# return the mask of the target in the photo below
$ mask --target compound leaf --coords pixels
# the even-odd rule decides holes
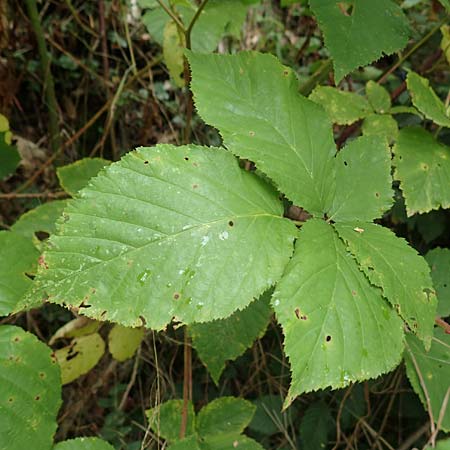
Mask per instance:
[[[51,355],[51,349],[41,342],[33,335],[16,326],[2,325],[0,331],[0,449],[17,450],[29,449],[50,450],[53,445],[53,436],[57,427],[56,419],[61,402],[61,392],[60,369]]]
[[[350,9],[345,9],[340,0],[310,0],[310,5],[317,18],[320,27],[324,35],[325,44],[333,60],[336,84],[347,74],[357,68],[368,64],[380,58],[383,54],[391,54],[401,49],[407,44],[410,30],[408,22],[400,7],[391,0],[354,0],[350,2]]]
[[[390,208],[393,202],[392,179],[390,174],[391,168],[391,156],[386,140],[379,136],[363,136],[349,143],[336,157],[336,191],[333,203],[328,215],[333,221],[345,221],[352,220],[371,221],[376,218],[381,217],[384,212]],[[370,176],[367,175],[370,166]]]
[[[321,105],[325,110],[329,116],[332,122],[342,125],[348,125],[361,119],[362,119],[373,112],[368,102],[364,97],[353,92],[342,91],[330,86],[319,86],[310,94],[309,99]]]
[[[450,208],[450,148],[436,141],[433,136],[421,127],[408,127],[400,130],[398,139],[394,149],[395,179],[399,180],[405,200],[407,213],[410,217],[417,212],[421,213],[440,208]]]
[[[78,191],[88,185],[90,179],[97,175],[100,170],[112,162],[101,158],[84,158],[73,163],[57,168],[57,176],[61,186],[66,192],[72,196],[75,196]]]
[[[225,366],[226,360],[233,360],[244,353],[246,349],[250,347],[257,338],[262,337],[268,325],[272,311],[269,302],[270,295],[263,295],[263,297],[251,303],[248,307],[241,311],[237,311],[227,318],[200,324],[193,324],[189,327],[189,331],[192,338],[192,343],[200,358],[207,368],[215,383],[218,384],[220,376]]]
[[[39,255],[31,240],[15,232],[7,231],[0,231],[0,315],[1,316],[6,315],[13,311],[20,300],[31,285],[33,281],[25,274],[34,272]]]
[[[330,205],[333,193],[333,157],[336,151],[331,129],[331,124],[325,112],[320,106],[298,94],[298,81],[293,71],[284,66],[273,56],[251,52],[244,52],[236,55],[206,55],[188,54],[193,80],[191,84],[198,112],[207,123],[218,128],[223,138],[225,146],[238,156],[252,160],[261,171],[268,175],[288,198],[312,214],[322,215]]]
[[[241,169],[233,156],[226,150],[193,146],[160,145],[152,148],[141,148],[101,172],[66,209],[57,234],[50,238],[49,248],[42,257],[42,264],[35,284],[37,293],[52,302],[83,307],[83,314],[95,319],[116,321],[126,326],[140,326],[144,324],[155,329],[163,328],[174,316],[183,323],[208,321],[229,316],[236,310],[245,307],[280,278],[293,249],[292,243],[296,230],[294,225],[282,217],[283,207],[274,190],[257,176]]]
[[[301,393],[328,387],[337,388],[346,386],[352,382],[373,378],[392,369],[399,363],[403,347],[403,322],[382,297],[379,289],[371,285],[347,250],[332,226],[320,219],[311,219],[302,226],[294,255],[273,295],[273,305],[285,337],[285,351],[290,360],[292,375],[292,383],[284,405],[288,405]]]
[[[109,350],[114,359],[121,362],[132,357],[140,346],[145,332],[144,328],[134,328],[126,327],[116,324],[111,330],[108,336],[108,344]]]
[[[381,288],[384,296],[391,304],[411,329],[425,344],[429,348],[433,332],[437,301],[434,292],[428,264],[406,241],[398,237],[388,229],[375,224],[354,222],[350,224],[336,224],[335,228],[340,236],[345,242],[361,268],[372,284]]]
[[[80,438],[72,439],[61,442],[57,444],[53,447],[53,450],[115,450],[110,444],[103,440],[98,438],[92,437],[86,438],[82,437]]]
[[[428,409],[426,397],[424,393],[424,388],[426,389],[430,401],[432,413],[435,422],[437,423],[443,404],[450,388],[450,337],[442,328],[437,328],[431,345],[431,349],[427,352],[416,337],[412,335],[407,335],[407,345],[405,353],[405,359],[407,375],[415,392],[417,393],[425,408]],[[450,408],[447,407],[445,411],[441,425],[441,429],[447,432],[450,432]]]
[[[105,350],[105,344],[101,336],[97,332],[86,336],[81,336],[73,339],[71,344],[55,351],[55,356],[61,368],[62,385],[70,383],[91,370],[98,362],[103,355]]]
[[[445,317],[450,316],[450,249],[444,248],[435,248],[424,256],[431,268],[431,274],[435,290],[436,290],[438,300],[437,315],[441,317]]]
[[[450,117],[447,115],[445,105],[436,94],[430,85],[428,80],[413,72],[409,72],[407,78],[407,87],[411,94],[413,104],[417,109],[423,113],[426,118],[431,120],[440,126],[450,127]]]
[[[207,404],[199,413],[197,417],[197,432],[201,438],[205,438],[209,436],[220,435],[227,435],[234,434],[238,435],[248,426],[252,419],[255,412],[256,408],[251,402],[243,399],[232,397],[220,397]]]

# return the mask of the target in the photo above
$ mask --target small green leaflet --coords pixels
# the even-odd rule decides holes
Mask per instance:
[[[60,370],[51,354],[51,349],[41,342],[33,335],[16,326],[2,325],[0,331],[0,450],[21,450],[28,449],[50,450],[53,446],[53,437],[57,427],[56,419],[61,402]]]
[[[437,315],[441,317],[445,317],[450,316],[450,249],[444,248],[436,248],[426,253],[425,258],[431,268],[431,274],[436,291],[438,300]]]
[[[222,450],[236,448],[247,450],[264,450],[257,442],[241,434],[251,421],[256,408],[248,401],[232,397],[220,397],[210,403],[202,409],[196,417],[192,403],[188,403],[188,421],[184,440],[179,440],[183,404],[183,400],[170,400],[157,407],[147,411],[150,426],[155,433],[169,442],[169,450]]]
[[[429,85],[429,81],[413,72],[409,72],[407,79],[407,87],[411,94],[413,104],[417,109],[423,113],[426,118],[431,120],[440,126],[450,127],[450,118],[447,112],[444,104]]]
[[[174,316],[185,323],[208,321],[229,316],[237,309],[242,309],[278,280],[293,250],[292,243],[296,230],[294,225],[282,217],[283,207],[273,189],[254,174],[241,170],[235,158],[226,150],[189,146],[179,147],[160,145],[153,148],[142,148],[125,156],[121,161],[106,168],[67,207],[60,222],[58,233],[50,238],[49,247],[44,254],[35,285],[36,295],[56,303],[81,307],[85,315],[95,319],[116,321],[126,326],[146,326],[161,330]]]
[[[400,361],[403,348],[403,328],[401,320],[383,298],[379,289],[371,285],[352,257],[332,226],[319,219],[311,219],[303,225],[296,243],[296,251],[274,293],[272,303],[285,335],[285,351],[291,362],[292,383],[284,405],[289,405],[295,397],[303,393],[330,386],[334,388],[344,387],[352,382],[376,377],[393,369]]]
[[[67,205],[67,200],[57,200],[45,203],[21,215],[19,219],[12,225],[11,230],[30,239],[36,239],[35,233],[42,232],[52,234],[56,231],[56,221],[61,215],[64,209]]]
[[[424,407],[428,410],[427,400],[423,390],[426,389],[429,397],[434,422],[437,423],[445,398],[450,395],[450,350],[450,335],[446,334],[441,328],[436,328],[430,351],[426,352],[418,339],[412,335],[407,335],[407,345],[405,353],[405,359],[407,374],[413,388],[420,398]],[[450,408],[447,407],[444,412],[441,429],[450,433]]]
[[[322,401],[318,401],[311,404],[304,413],[300,426],[300,436],[303,444],[301,448],[305,450],[310,450],[327,449],[328,437],[335,427],[334,421],[329,408],[327,404]]]
[[[192,324],[189,328],[189,332],[192,338],[192,345],[196,350],[200,358],[207,368],[215,383],[218,384],[220,376],[225,366],[226,360],[233,360],[244,353],[246,349],[250,347],[257,338],[262,337],[268,325],[272,311],[269,303],[270,295],[264,294],[261,298],[251,303],[248,307],[241,311],[236,311],[228,318],[200,324]]]
[[[385,137],[389,143],[395,142],[398,136],[398,125],[395,119],[391,115],[387,114],[372,114],[366,117],[362,125],[362,131],[364,136],[372,136],[376,135]]]
[[[332,122],[342,125],[349,125],[363,118],[372,113],[372,108],[366,98],[353,92],[343,91],[330,86],[319,86],[310,94],[309,99],[321,105],[326,111]]]
[[[391,105],[391,101],[390,96],[387,90],[379,84],[371,80],[366,84],[366,95],[368,100],[372,107],[376,112],[381,114],[389,112]]]
[[[371,221],[379,217],[390,208],[393,202],[393,192],[391,188],[392,180],[390,173],[390,164],[391,156],[386,140],[379,136],[363,136],[351,142],[342,150],[338,154],[335,159],[336,165],[336,190],[331,209],[327,212],[327,216],[334,221],[345,221],[352,220]],[[368,167],[370,167],[370,176],[368,176]]]
[[[39,255],[31,240],[15,232],[9,231],[0,231],[0,264],[1,268],[0,275],[0,316],[5,316],[12,312],[20,300],[32,284],[31,280],[26,274],[31,274],[35,272]]]
[[[79,438],[67,440],[59,443],[54,446],[52,450],[115,450],[109,443],[98,438],[90,437],[88,438]]]
[[[440,207],[445,208],[450,208],[450,148],[436,141],[433,136],[421,127],[408,127],[401,130],[394,150],[395,179],[399,180],[404,197],[408,216],[419,213],[427,212]]]
[[[372,223],[364,224],[356,222],[349,224],[336,224],[335,228],[340,236],[345,242],[371,283],[381,288],[384,296],[392,305],[406,323],[425,344],[429,347],[433,333],[433,328],[437,302],[430,276],[430,269],[424,258],[420,257],[414,249],[408,245],[406,241],[397,237],[388,229]]]
[[[163,50],[164,60],[171,76],[177,86],[182,88],[185,84],[185,81],[183,77],[184,67],[184,50],[185,45],[184,40],[184,36],[174,21],[168,21],[164,29],[163,38]]]
[[[353,0],[349,10],[345,10],[340,0],[309,0],[310,6],[317,18],[320,27],[324,35],[325,44],[333,60],[334,66],[336,83],[340,82],[344,76],[357,68],[368,64],[386,54],[388,55],[402,49],[407,44],[410,32],[409,23],[402,10],[393,0]]]
[[[57,168],[57,176],[62,188],[71,196],[75,196],[78,191],[88,185],[90,179],[98,174],[99,171],[112,162],[101,158],[84,158],[73,163]]]
[[[298,94],[298,82],[292,70],[282,65],[275,57],[254,52],[245,52],[234,55],[200,55],[189,52],[188,57],[191,67],[193,80],[191,84],[197,109],[202,118],[209,124],[218,128],[227,148],[241,158],[246,158],[256,163],[257,167],[269,177],[289,199],[312,214],[322,215],[330,206],[334,189],[334,156],[336,149],[332,134],[331,124],[324,110],[313,102]]]

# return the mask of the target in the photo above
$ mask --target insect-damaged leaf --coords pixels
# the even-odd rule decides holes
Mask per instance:
[[[33,335],[16,326],[2,325],[0,331],[0,449],[19,450],[29,449],[50,450],[53,446],[53,436],[57,427],[56,418],[61,402],[61,390],[60,371],[57,363],[51,356],[51,349],[41,342]]]
[[[450,148],[436,140],[432,135],[422,128],[418,127],[410,127],[401,129],[394,151],[395,179],[399,180],[404,195],[408,217],[418,212],[421,213],[440,208],[450,208]]]
[[[384,296],[394,307],[398,313],[418,337],[429,347],[433,333],[433,329],[437,303],[430,274],[430,270],[425,260],[404,240],[397,237],[388,229],[375,224],[354,222],[350,224],[336,224],[335,228],[340,236],[345,242],[371,283],[381,288]]]
[[[252,160],[262,172],[269,176],[288,198],[312,214],[322,215],[330,205],[334,187],[333,178],[335,146],[330,121],[322,107],[298,94],[298,82],[292,70],[284,66],[274,57],[253,52],[244,52],[236,55],[204,55],[189,53],[188,57],[192,71],[192,88],[197,109],[202,118],[220,131],[226,147],[240,157]]]
[[[324,35],[325,44],[333,59],[335,72],[335,78],[336,84],[347,74],[357,68],[368,64],[380,58],[383,54],[391,54],[401,49],[407,44],[409,35],[409,23],[399,6],[391,0],[354,0],[350,2],[342,2],[338,0],[310,0],[310,5],[317,18],[320,27]],[[341,3],[349,3],[349,9],[345,8]]]
[[[282,217],[283,207],[273,189],[255,175],[242,170],[233,156],[226,150],[193,146],[174,147],[167,144],[151,148],[142,148],[126,156],[100,173],[65,210],[56,235],[52,236],[35,284],[37,293],[53,302],[81,307],[83,314],[96,319],[117,321],[127,326],[145,325],[158,329],[164,327],[174,316],[185,323],[206,321],[229,316],[237,309],[242,309],[278,280],[292,252],[292,243],[296,230],[294,225]]]
[[[302,393],[328,387],[337,388],[346,386],[352,382],[375,377],[392,369],[399,363],[403,347],[403,330],[402,321],[382,297],[380,290],[371,285],[331,225],[319,219],[312,219],[302,226],[296,245],[296,251],[274,293],[272,303],[285,335],[285,351],[291,363],[292,380],[286,404],[290,404],[294,398]]]
[[[430,266],[434,287],[436,290],[438,301],[437,314],[441,317],[446,317],[450,315],[450,249],[446,248],[436,248],[426,253],[425,258]]]

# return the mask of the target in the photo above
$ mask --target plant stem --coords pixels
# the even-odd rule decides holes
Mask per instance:
[[[191,49],[191,36],[192,30],[200,15],[203,10],[208,2],[208,0],[203,0],[192,19],[188,26],[188,27],[185,32],[185,36],[186,46],[187,49]]]
[[[50,147],[54,155],[60,147],[61,143],[58,114],[58,107],[55,94],[54,81],[51,72],[51,62],[49,54],[47,50],[44,33],[37,8],[36,0],[25,0],[26,5],[30,21],[34,32],[36,36],[40,59],[40,63],[43,80],[45,101],[46,101],[49,118]]]
[[[188,418],[188,409],[189,403],[192,399],[192,356],[191,345],[187,329],[185,325],[184,332],[184,368],[183,391],[183,402],[182,417],[180,429],[180,439],[184,438],[186,433]]]
[[[157,0],[159,5],[163,8],[166,13],[172,18],[182,32],[185,34],[186,32],[184,25],[173,11],[161,0]]]

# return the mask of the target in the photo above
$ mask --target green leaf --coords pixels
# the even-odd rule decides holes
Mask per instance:
[[[95,319],[116,321],[126,326],[139,326],[146,323],[149,328],[162,329],[174,316],[185,323],[206,321],[229,316],[236,310],[244,307],[279,280],[292,251],[292,243],[296,230],[293,224],[282,217],[283,207],[275,192],[256,175],[242,170],[233,156],[225,150],[192,146],[174,147],[167,144],[151,148],[143,148],[129,154],[100,173],[65,210],[58,233],[50,238],[49,248],[42,257],[43,264],[35,281],[36,291],[33,295],[43,297],[54,303],[83,307],[83,314]]]
[[[266,436],[270,436],[279,432],[282,431],[283,424],[293,419],[296,412],[296,410],[293,405],[286,411],[282,412],[283,406],[283,400],[281,395],[263,395],[257,397],[253,402],[256,407],[256,411],[248,429]]]
[[[78,191],[87,186],[91,178],[95,177],[103,168],[111,163],[111,162],[102,158],[85,158],[68,165],[57,168],[57,176],[61,186],[66,192],[72,196],[75,196]]]
[[[428,409],[424,388],[426,389],[430,401],[434,422],[437,423],[444,400],[450,388],[450,335],[446,334],[441,328],[436,328],[430,351],[426,352],[418,339],[412,335],[407,335],[407,347],[405,353],[405,357],[406,369],[408,377],[414,390],[418,395],[426,409]],[[441,429],[450,433],[450,408],[447,407],[442,420]]]
[[[436,141],[432,135],[420,127],[409,127],[401,129],[394,151],[395,179],[400,181],[400,186],[403,191],[408,217],[418,212],[421,213],[440,208],[450,208],[450,148]]]
[[[28,238],[31,239],[35,238],[35,233],[40,232],[44,232],[50,234],[54,234],[56,231],[56,221],[61,215],[68,202],[67,200],[56,200],[41,205],[21,215],[19,219],[12,225],[11,230]]]
[[[115,325],[111,330],[108,336],[108,344],[109,350],[114,359],[120,362],[127,360],[133,356],[141,344],[145,332],[144,328],[136,328],[124,327],[120,325]]]
[[[168,450],[201,450],[200,446],[199,448],[198,437],[195,435],[193,435],[189,437],[178,441],[176,441],[168,447]]]
[[[312,214],[322,215],[330,205],[333,193],[333,157],[336,151],[329,119],[321,107],[298,94],[298,84],[295,74],[272,56],[249,52],[234,55],[204,55],[188,54],[193,80],[191,84],[198,112],[207,123],[218,128],[223,138],[225,146],[238,156],[254,161],[259,169],[269,176],[284,194],[296,204],[303,207]]]
[[[72,439],[61,442],[57,444],[53,447],[53,450],[115,450],[110,444],[103,440],[98,438],[92,437],[86,438],[82,437],[80,438]]]
[[[402,49],[407,44],[410,30],[408,21],[400,7],[390,0],[352,0],[351,5],[351,11],[343,10],[339,0],[310,0],[310,5],[317,18],[320,27],[324,35],[325,44],[334,62],[335,80],[337,84],[344,76],[360,66],[364,66],[381,57],[383,53],[388,55]]]
[[[164,60],[171,76],[177,86],[182,88],[185,84],[185,81],[183,77],[184,65],[184,38],[174,21],[168,21],[164,29],[163,40],[163,50]]]
[[[335,227],[340,237],[344,240],[352,254],[356,259],[361,269],[372,284],[381,288],[384,296],[391,304],[415,334],[429,347],[433,333],[434,321],[437,303],[430,274],[430,269],[425,260],[404,240],[398,237],[388,229],[375,224],[354,222],[349,224],[336,224]]]
[[[300,436],[303,444],[302,449],[307,450],[315,450],[328,448],[328,436],[334,427],[334,422],[328,405],[322,401],[317,401],[310,405],[305,412],[300,425]]]
[[[431,274],[434,286],[436,290],[438,300],[437,315],[441,317],[445,317],[450,316],[450,249],[444,248],[435,248],[424,256],[431,268]]]
[[[326,111],[332,122],[342,125],[348,125],[361,119],[372,113],[372,110],[368,102],[364,97],[353,92],[342,91],[333,87],[327,86],[319,86],[310,94],[309,99],[321,105]]]
[[[395,142],[398,136],[398,126],[396,120],[392,116],[387,114],[383,115],[377,114],[374,114],[367,116],[362,125],[362,129],[363,135],[368,136],[378,135],[386,138],[389,143]]]
[[[59,367],[51,356],[52,350],[33,335],[24,331],[19,327],[3,325],[0,330],[0,449],[11,450],[37,449],[42,450],[50,450],[53,445],[53,436],[57,427],[56,419],[61,402],[61,387]]]
[[[349,221],[353,220],[370,221],[379,217],[390,208],[393,202],[392,179],[390,174],[391,168],[391,155],[385,139],[379,136],[363,136],[349,143],[336,157],[336,192],[333,203],[328,215],[333,221]],[[370,176],[368,176],[368,168],[370,168]]]
[[[284,405],[289,405],[295,397],[302,393],[328,387],[339,388],[354,382],[376,377],[392,369],[399,363],[403,347],[403,326],[401,320],[383,298],[379,289],[371,285],[330,224],[318,219],[311,219],[302,226],[295,253],[273,295],[273,305],[285,336],[285,351],[290,360],[293,381]]]
[[[146,414],[148,418],[151,429],[160,437],[170,442],[179,440],[179,436],[182,419],[183,404],[183,400],[169,400],[154,408],[147,410]],[[192,402],[188,402],[188,417],[185,436],[188,437],[195,434],[195,414]]]
[[[97,364],[104,353],[105,349],[105,344],[102,338],[97,332],[90,335],[78,337],[72,340],[71,344],[55,351],[55,356],[61,368],[62,385],[70,383],[91,370]]]
[[[263,297],[251,303],[248,307],[241,311],[237,311],[228,318],[200,324],[193,324],[189,327],[189,331],[192,338],[192,345],[196,350],[200,358],[207,368],[215,383],[218,384],[220,376],[225,366],[226,360],[233,360],[244,353],[253,343],[256,339],[263,336],[269,322],[272,310],[269,304],[270,295],[263,295]]]
[[[407,87],[410,92],[414,106],[423,113],[426,118],[431,120],[440,126],[450,127],[450,118],[446,112],[444,104],[436,94],[429,84],[428,80],[411,71],[408,73],[407,80]]]
[[[442,38],[440,46],[449,64],[450,64],[450,25],[443,25],[440,29],[442,34]],[[449,5],[450,5],[450,1],[449,0]],[[450,6],[449,7],[449,12],[450,10]]]
[[[391,99],[389,94],[387,90],[379,84],[371,80],[366,84],[366,94],[369,102],[373,109],[377,112],[382,114],[388,112],[391,107]]]
[[[201,439],[202,438],[221,434],[226,435],[234,434],[238,435],[248,426],[252,419],[256,408],[251,402],[243,399],[232,397],[219,397],[211,402],[203,408],[202,408],[197,417],[197,431]]]
[[[32,283],[31,279],[25,274],[30,273],[34,273],[39,254],[29,238],[24,237],[17,233],[9,231],[0,231],[0,238],[0,316],[6,315],[13,311],[20,300],[26,292]]]
[[[450,439],[444,439],[446,440],[441,440],[437,442],[436,441],[436,445],[435,450],[450,450]],[[450,2],[448,8],[450,12]],[[430,448],[431,450],[431,447]]]
[[[228,450],[236,448],[240,450],[265,450],[259,443],[252,439],[244,435],[234,434],[236,435],[221,435],[209,436],[203,440],[200,444],[200,450]]]

